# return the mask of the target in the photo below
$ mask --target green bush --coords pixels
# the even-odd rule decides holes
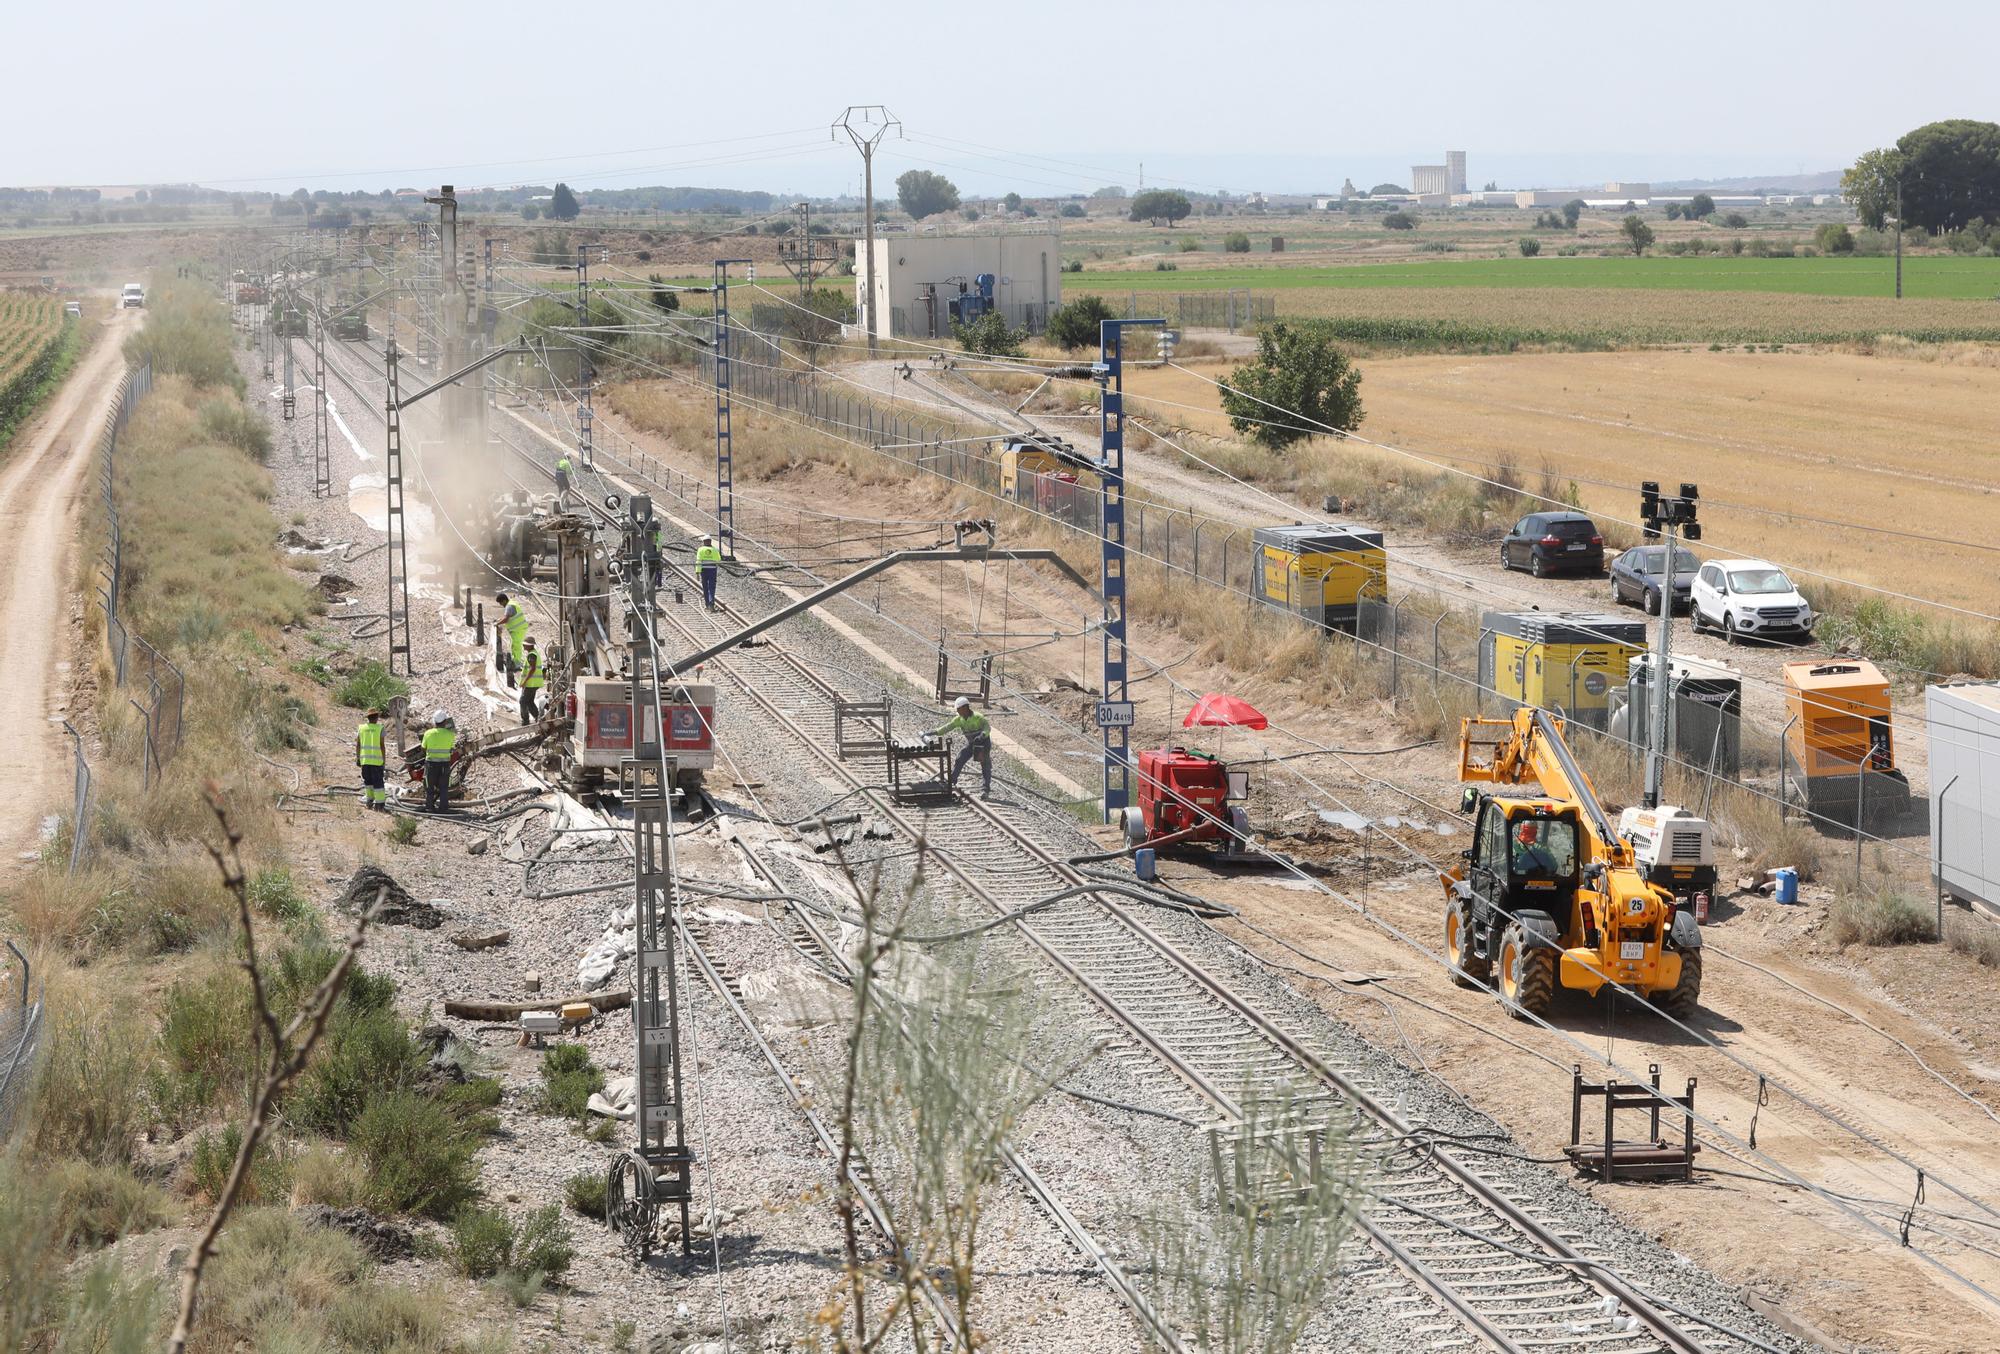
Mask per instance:
[[[1178,271],[1178,265],[1173,262],[1165,260],[1158,260],[1154,266],[1154,270],[1160,272],[1167,272]]]
[[[459,1272],[469,1278],[485,1278],[493,1276],[511,1265],[516,1240],[515,1229],[507,1217],[500,1211],[470,1207],[457,1214],[451,1222],[452,1259]]]
[[[1251,244],[1246,232],[1232,232],[1226,236],[1223,245],[1224,252],[1231,253],[1246,254],[1250,252]]]
[[[995,309],[969,324],[952,323],[954,337],[966,351],[991,356],[1007,356],[1018,357],[1024,355],[1025,332],[1010,328],[1001,314]]]
[[[1934,911],[1930,905],[1894,891],[1850,891],[1837,897],[1829,912],[1829,932],[1835,943],[1842,945],[1888,946],[1929,942],[1937,939]]]
[[[575,1256],[574,1234],[557,1205],[549,1204],[532,1210],[522,1221],[514,1249],[515,1267],[521,1271],[543,1275],[552,1280],[559,1280],[567,1271]]]
[[[543,1084],[539,1104],[545,1113],[578,1120],[583,1118],[590,1095],[602,1090],[605,1080],[602,1071],[591,1062],[587,1048],[580,1044],[558,1044],[549,1048],[543,1058],[540,1069]]]
[[[572,1210],[582,1216],[598,1220],[603,1220],[607,1193],[607,1180],[603,1170],[581,1172],[568,1177],[564,1186],[565,1199]]]
[[[1094,294],[1085,294],[1060,306],[1049,315],[1045,337],[1052,343],[1068,351],[1074,351],[1101,342],[1101,322],[1116,317],[1116,313],[1102,297]]]
[[[335,692],[335,700],[345,707],[360,710],[385,708],[390,700],[410,693],[409,683],[393,675],[379,660],[369,660]]]
[[[415,818],[399,814],[394,819],[387,837],[392,844],[403,846],[411,845],[417,840],[419,824]]]
[[[254,907],[263,915],[279,921],[294,921],[311,909],[288,868],[282,867],[268,867],[253,874],[248,883],[248,896]]]
[[[1814,235],[1815,245],[1823,254],[1850,254],[1855,252],[1856,244],[1852,233],[1846,224],[1828,222],[1817,227]]]
[[[197,1139],[189,1161],[190,1178],[202,1196],[211,1202],[221,1196],[242,1144],[242,1129],[232,1121],[220,1133],[204,1132]],[[251,1162],[250,1171],[239,1192],[239,1203],[284,1203],[289,1196],[291,1183],[291,1155],[268,1134],[259,1144]]]
[[[203,434],[212,440],[236,447],[261,463],[268,463],[271,446],[270,428],[263,416],[236,399],[223,397],[204,401],[198,410]]]
[[[223,970],[175,983],[166,996],[158,1032],[162,1063],[153,1081],[154,1108],[171,1126],[184,1127],[207,1117],[223,1101],[231,1111],[239,1107],[257,1063],[248,987],[237,971]]]
[[[400,1090],[374,1096],[352,1125],[351,1143],[367,1168],[367,1191],[371,1206],[384,1211],[408,1212],[439,1219],[454,1216],[477,1196],[475,1157],[486,1121],[462,1116],[441,1101],[414,1091]]]
[[[1536,257],[1540,252],[1541,246],[1539,241],[1531,237],[1522,237],[1518,243],[1519,252],[1524,257]]]
[[[359,1010],[343,998],[310,1062],[286,1098],[287,1115],[299,1125],[336,1136],[348,1136],[371,1102],[382,1094],[414,1088],[423,1072],[426,1060],[401,1017],[392,1009]]]
[[[1418,223],[1417,218],[1411,214],[1401,211],[1391,211],[1382,218],[1382,224],[1386,229],[1400,231],[1416,230]]]

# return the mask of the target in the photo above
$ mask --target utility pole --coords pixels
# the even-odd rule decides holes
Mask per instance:
[[[594,417],[593,396],[594,370],[588,345],[579,344],[579,370],[578,447],[580,463],[585,470],[591,468],[593,460]],[[589,301],[588,246],[578,245],[576,261],[578,327],[587,327],[590,322]]]
[[[388,671],[395,674],[399,654],[405,676],[413,673],[409,623],[407,544],[407,525],[404,513],[404,491],[400,415],[402,404],[400,388],[398,347],[392,332],[385,349],[385,526],[388,585],[387,607]]]
[[[659,1202],[679,1204],[682,1255],[689,1253],[693,1154],[686,1143],[679,1043],[675,878],[672,838],[672,767],[664,750],[662,674],[658,660],[653,575],[646,562],[654,523],[650,497],[639,495],[628,499],[621,551],[627,597],[632,752],[625,801],[631,812],[635,869],[635,942],[632,1009],[635,1042],[634,1115],[636,1146],[611,1166],[611,1179],[624,1206],[610,1217],[635,1265],[644,1259],[651,1245]]]
[[[328,420],[325,353],[325,331],[326,311],[321,283],[316,279],[314,299],[315,319],[313,349],[314,371],[314,495],[323,498],[330,494],[330,450]]]
[[[1103,735],[1103,812],[1105,822],[1116,822],[1131,800],[1132,768],[1129,752],[1129,731],[1134,719],[1129,694],[1126,643],[1124,428],[1122,396],[1123,331],[1132,326],[1164,326],[1164,319],[1117,319],[1101,321],[1100,358],[1093,373],[1101,385],[1100,439],[1102,452],[1098,467],[1101,489],[1101,521],[1103,689],[1096,716]]]
[[[838,133],[844,131],[861,154],[864,168],[864,206],[863,315],[871,356],[878,351],[879,326],[874,259],[874,235],[872,181],[872,155],[885,134],[893,127],[902,136],[902,124],[882,105],[848,106],[832,126],[833,139],[838,141]]]
[[[289,284],[284,293],[284,304],[280,319],[284,348],[283,379],[281,394],[281,420],[291,421],[295,415],[296,399],[295,372],[292,330],[297,322],[297,296]]]
[[[731,264],[742,263],[749,267],[754,281],[754,265],[747,259],[719,259],[714,262],[712,347],[716,414],[716,524],[717,547],[725,559],[734,560],[733,507],[733,467],[731,337],[728,304],[728,270]]]
[[[1687,540],[1701,540],[1701,528],[1697,519],[1698,485],[1682,482],[1679,497],[1661,497],[1657,482],[1644,481],[1641,487],[1641,517],[1647,539],[1664,539],[1665,556],[1661,588],[1658,637],[1652,655],[1652,691],[1653,716],[1649,729],[1644,808],[1658,808],[1663,795],[1665,768],[1671,753],[1672,686],[1671,641],[1676,557],[1683,534]]]
[[[1896,182],[1895,279],[1895,298],[1901,300],[1903,293],[1903,251],[1902,246],[1903,224],[1902,180],[1899,175]]]

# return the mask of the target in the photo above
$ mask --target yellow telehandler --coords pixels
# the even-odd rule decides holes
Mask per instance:
[[[1539,782],[1541,797],[1510,798],[1466,787],[1462,809],[1474,817],[1474,840],[1459,866],[1443,872],[1446,950],[1457,982],[1468,986],[1494,981],[1502,1004],[1518,1017],[1546,1015],[1560,986],[1596,994],[1607,982],[1637,992],[1677,1018],[1686,1019],[1697,1009],[1701,979],[1701,934],[1689,902],[1644,875],[1630,843],[1619,835],[1563,737],[1560,717],[1526,706],[1507,719],[1467,718],[1461,729],[1461,780],[1509,785]]]

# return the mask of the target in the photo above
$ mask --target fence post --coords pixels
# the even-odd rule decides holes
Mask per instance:
[[[88,814],[91,773],[84,751],[80,733],[66,717],[62,722],[65,731],[72,737],[74,762],[73,785],[72,841],[67,873],[73,875],[81,859],[88,832]]]

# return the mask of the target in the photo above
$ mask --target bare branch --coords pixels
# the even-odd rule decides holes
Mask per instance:
[[[209,1218],[184,1267],[178,1319],[168,1344],[169,1354],[183,1354],[191,1337],[199,1290],[206,1265],[249,1174],[255,1153],[267,1128],[271,1106],[303,1068],[324,1031],[366,937],[368,927],[386,895],[386,885],[368,907],[359,912],[339,959],[289,1024],[282,1030],[268,1000],[256,947],[253,920],[240,853],[241,834],[233,828],[221,790],[212,780],[203,789],[222,831],[223,847],[209,847],[227,889],[235,896],[244,945],[243,966],[250,980],[254,1014],[271,1041],[267,1066],[254,1095],[239,1150]]]

